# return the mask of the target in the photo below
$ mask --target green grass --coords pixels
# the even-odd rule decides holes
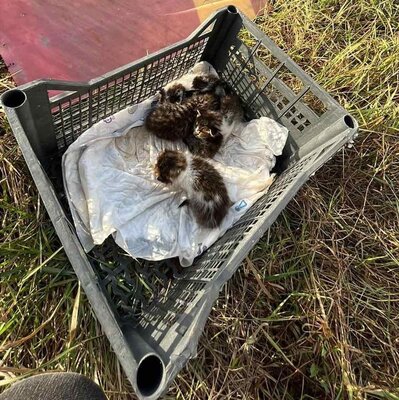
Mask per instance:
[[[257,20],[260,27],[356,117],[362,129],[354,148],[343,150],[320,170],[292,201],[222,292],[212,312],[199,345],[198,357],[190,362],[175,381],[166,398],[191,399],[399,399],[399,109],[399,4],[395,1],[279,0],[269,4]],[[1,113],[6,133],[0,137],[1,204],[0,277],[0,377],[0,385],[5,387],[13,380],[45,370],[68,370],[81,372],[100,383],[111,399],[131,399],[132,392],[90,309],[44,210],[17,146]],[[0,91],[12,82],[3,74]]]

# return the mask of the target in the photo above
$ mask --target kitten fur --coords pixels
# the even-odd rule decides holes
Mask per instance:
[[[188,206],[192,212],[198,224],[203,227],[211,229],[217,228],[221,223],[227,214],[231,203],[227,190],[222,177],[216,169],[207,161],[199,157],[187,155],[180,151],[170,150],[166,150],[159,154],[154,170],[157,180],[166,184],[172,185],[186,192],[188,199]]]
[[[230,124],[235,121],[244,122],[244,111],[241,102],[240,98],[235,93],[231,93],[221,98],[221,105],[220,110],[226,122]]]

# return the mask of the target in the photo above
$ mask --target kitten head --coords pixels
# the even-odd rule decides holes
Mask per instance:
[[[219,81],[220,81],[219,78],[213,75],[209,74],[202,74],[204,75],[199,75],[194,78],[192,84],[193,89],[197,90],[201,92],[212,91]]]
[[[197,110],[197,115],[194,126],[194,135],[199,138],[204,139],[216,136],[219,132],[220,127],[222,120],[220,113],[206,110],[204,111]]]
[[[223,97],[226,93],[224,86],[225,86],[225,83],[221,81],[218,77],[210,74],[201,75],[197,76],[193,79],[192,86],[193,90],[196,90],[201,93],[207,93],[211,92],[220,97]]]
[[[154,170],[155,175],[157,180],[161,182],[166,184],[170,184],[177,179],[180,174],[187,168],[187,163],[186,156],[181,151],[171,150],[165,150],[159,154]]]
[[[185,88],[182,84],[176,83],[171,86],[167,89],[165,93],[166,99],[168,101],[171,103],[177,103],[181,104],[183,102],[185,95]]]

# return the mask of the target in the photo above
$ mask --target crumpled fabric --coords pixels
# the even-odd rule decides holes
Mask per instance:
[[[63,157],[62,163],[65,190],[79,239],[87,252],[111,235],[117,244],[133,257],[156,261],[178,256],[182,267],[190,266],[196,256],[200,255],[231,227],[268,189],[273,179],[270,173],[275,164],[276,156],[281,155],[288,135],[288,130],[273,120],[265,117],[232,125],[222,147],[211,162],[223,177],[230,197],[234,203],[219,228],[210,230],[199,226],[187,206],[179,207],[185,198],[184,193],[172,190],[155,179],[153,169],[159,152],[165,149],[188,150],[184,144],[162,140],[149,133],[143,125],[147,114],[156,101],[155,96],[135,105],[131,106],[95,124],[70,145]],[[190,90],[193,77],[202,72],[217,74],[207,62],[201,62],[179,80]]]

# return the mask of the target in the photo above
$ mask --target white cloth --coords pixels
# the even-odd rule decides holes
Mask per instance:
[[[195,257],[203,252],[243,215],[254,202],[266,192],[272,180],[270,172],[275,163],[275,156],[281,154],[288,135],[287,129],[270,119],[264,117],[233,127],[231,135],[226,138],[219,152],[212,162],[224,178],[230,198],[234,203],[220,227],[212,230],[199,227],[187,206],[179,207],[184,198],[184,193],[172,191],[154,178],[153,168],[160,150],[167,148],[186,149],[184,144],[160,140],[146,130],[143,123],[155,97],[119,112],[94,125],[80,136],[68,149],[63,157],[63,171],[66,193],[79,238],[87,252],[95,245],[100,244],[111,234],[118,245],[133,257],[151,260],[159,260],[178,256],[183,267],[191,265]],[[194,71],[181,79],[187,84],[199,72],[212,70],[208,63],[203,62],[194,66]]]

